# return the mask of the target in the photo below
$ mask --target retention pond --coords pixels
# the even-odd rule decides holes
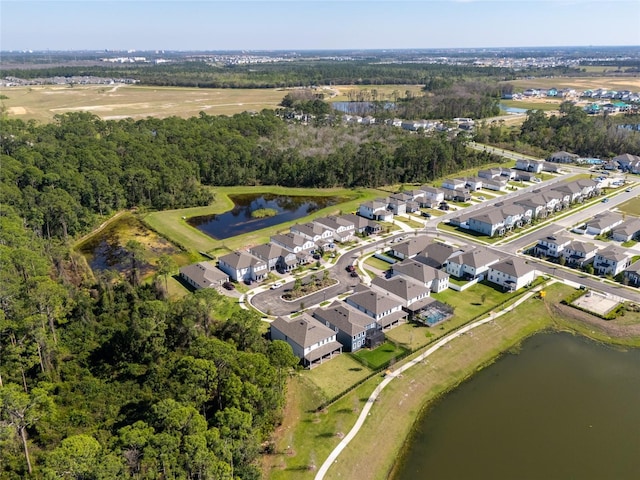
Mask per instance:
[[[639,479],[640,466],[640,350],[623,351],[567,334],[544,334],[537,335],[525,341],[517,355],[507,354],[434,404],[419,421],[395,476],[396,480],[433,479],[520,479]]]

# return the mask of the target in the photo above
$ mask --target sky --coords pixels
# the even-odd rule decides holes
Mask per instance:
[[[335,0],[235,1],[201,0],[197,1],[157,0],[98,0],[62,1],[0,0],[0,50],[303,50],[326,49],[475,48],[487,47],[640,45],[640,0],[397,0]]]

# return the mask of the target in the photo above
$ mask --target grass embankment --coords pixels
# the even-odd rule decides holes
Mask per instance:
[[[326,478],[387,479],[415,422],[429,403],[495,360],[502,353],[511,350],[525,338],[539,331],[547,329],[567,330],[584,334],[603,341],[640,346],[640,332],[631,338],[626,335],[615,338],[611,336],[611,322],[603,322],[584,313],[558,304],[574,290],[559,283],[546,288],[546,299],[531,299],[513,311],[451,342],[428,358],[423,364],[410,369],[386,388],[372,409],[370,418],[329,471]],[[318,467],[353,425],[364,402],[382,379],[382,375],[376,375],[321,412],[314,412],[315,403],[340,391],[343,375],[351,375],[350,382],[355,383],[366,376],[368,370],[361,371],[353,359],[342,360],[342,365],[330,364],[348,355],[343,355],[310,371],[299,372],[290,383],[288,410],[285,422],[277,437],[277,454],[265,458],[265,472],[270,479],[312,479],[315,474],[314,466]],[[409,348],[416,348],[448,333],[454,326],[455,318],[443,329],[404,325],[388,332],[388,337]],[[632,314],[613,321],[623,330],[631,323],[638,327],[640,316]],[[485,297],[485,309],[491,305],[489,297]],[[475,295],[488,294],[479,288]],[[463,314],[458,304],[455,314]],[[589,317],[592,323],[585,323],[584,317]]]
[[[381,192],[371,189],[360,189],[356,190],[342,189],[291,188],[275,186],[240,186],[236,187],[212,187],[215,197],[214,203],[207,206],[148,213],[143,220],[158,233],[186,250],[212,252],[217,255],[228,253],[236,249],[268,242],[271,235],[288,230],[290,226],[296,223],[303,223],[314,218],[337,213],[341,211],[345,213],[355,211],[360,203],[377,197]],[[201,232],[187,223],[187,219],[191,217],[225,213],[232,209],[234,205],[228,195],[241,194],[259,194],[268,193],[279,195],[298,196],[333,196],[344,197],[347,201],[317,211],[303,218],[245,234],[222,240],[217,240]]]
[[[624,213],[635,216],[640,216],[640,197],[635,197],[633,199],[619,205],[617,207],[618,210]]]

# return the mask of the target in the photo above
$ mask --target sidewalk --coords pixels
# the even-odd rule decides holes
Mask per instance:
[[[479,326],[483,325],[492,321],[496,318],[511,311],[519,305],[530,298],[535,294],[555,281],[552,279],[551,281],[539,286],[528,292],[515,302],[501,311],[493,313],[488,317],[465,326],[441,339],[416,358],[403,365],[390,375],[387,375],[370,396],[364,406],[355,424],[349,432],[330,454],[318,471],[314,480],[322,480],[333,463],[344,449],[356,435],[366,420],[373,405],[380,394],[389,383],[394,379],[401,376],[404,371],[420,363],[436,351],[454,339],[470,331]]]

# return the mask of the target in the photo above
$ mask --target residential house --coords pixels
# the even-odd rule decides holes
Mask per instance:
[[[179,273],[180,277],[197,290],[203,288],[215,288],[229,281],[229,275],[228,275],[208,262],[201,262],[185,266],[179,269]]]
[[[422,206],[425,202],[427,197],[426,196],[426,192],[423,190],[415,189],[417,190],[412,190],[407,193],[411,196],[410,201],[416,202],[420,206]]]
[[[498,177],[490,179],[483,179],[483,188],[494,191],[504,191],[508,184],[508,180],[503,177]]]
[[[388,206],[386,207],[395,215],[403,215],[407,213],[407,202],[395,196],[390,196],[386,201]]]
[[[402,302],[389,294],[384,294],[364,286],[360,285],[356,288],[356,292],[345,299],[348,304],[376,320],[379,326],[384,329],[397,325],[403,321],[407,316],[406,312],[402,309]]]
[[[338,218],[341,218],[343,221],[351,223],[354,227],[354,232],[359,234],[363,234],[368,232],[371,228],[372,222],[368,219],[359,215],[349,214],[344,214]]]
[[[393,245],[390,250],[391,255],[401,259],[412,258],[419,254],[429,245],[430,241],[429,237],[422,235],[418,236],[412,237],[410,239]]]
[[[449,285],[449,274],[442,270],[437,269],[425,264],[412,259],[407,259],[400,262],[393,264],[391,268],[391,276],[396,276],[400,275],[413,280],[425,286],[435,293],[439,293],[447,289]]]
[[[622,215],[607,211],[596,215],[591,219],[586,221],[586,233],[593,235],[603,235],[619,225],[624,221]]]
[[[495,264],[490,267],[487,278],[491,282],[501,286],[506,290],[511,291],[516,291],[523,287],[532,283],[535,278],[535,269],[519,258],[515,257]]]
[[[425,193],[425,201],[419,206],[433,208],[439,206],[444,200],[444,191],[438,188],[433,187],[429,186],[423,186],[419,189]]]
[[[387,221],[391,221],[393,218],[393,214],[388,208],[388,202],[383,200],[377,199],[360,204],[358,211],[358,215],[372,220]]]
[[[531,218],[534,219],[546,218],[548,214],[547,203],[543,197],[539,194],[526,194],[516,198],[514,201],[514,204],[523,206],[525,210],[531,212]]]
[[[483,280],[489,270],[490,266],[500,261],[497,255],[485,248],[478,247],[468,251],[449,259],[446,266],[446,270],[450,275],[467,280],[472,280],[477,278]]]
[[[448,179],[444,179],[442,183],[442,188],[450,190],[464,190],[466,186],[466,180],[462,178],[450,178]]]
[[[311,367],[315,364],[331,358],[342,352],[342,346],[337,340],[336,332],[304,311],[300,316],[290,319],[278,316],[270,325],[270,335],[272,340],[282,340],[287,342],[292,348],[294,354],[300,359],[304,366]]]
[[[430,288],[412,280],[401,276],[397,276],[387,279],[377,277],[372,281],[371,288],[385,295],[390,295],[401,301],[403,309],[411,315],[421,311],[435,300],[430,298]]]
[[[597,252],[593,263],[595,272],[600,275],[609,275],[616,276],[631,265],[631,257],[625,250],[613,245],[611,245]]]
[[[552,187],[554,191],[559,192],[563,194],[563,202],[568,198],[569,203],[572,204],[578,201],[582,198],[582,188],[577,183],[573,182],[563,184]]]
[[[485,179],[491,179],[495,178],[500,177],[502,173],[502,169],[500,168],[492,168],[494,169],[490,169],[480,170],[478,173],[478,177]]]
[[[462,249],[440,242],[434,242],[426,246],[421,254],[413,258],[419,262],[437,269],[440,269],[446,266],[447,261],[451,258],[462,253]]]
[[[249,253],[266,262],[270,271],[277,270],[281,272],[285,272],[289,271],[297,266],[298,262],[296,254],[287,250],[280,246],[272,243],[267,243],[250,248]]]
[[[611,230],[612,234],[612,239],[620,242],[624,242],[636,239],[640,236],[640,219],[634,218],[625,222]]]
[[[560,151],[552,154],[547,158],[547,161],[555,163],[568,164],[575,163],[579,157],[579,155],[574,154],[564,151]]]
[[[565,248],[570,245],[573,239],[560,233],[547,236],[538,240],[538,242],[534,248],[534,254],[548,257],[557,258],[562,256]]]
[[[577,186],[581,188],[581,194],[583,198],[591,198],[596,195],[600,194],[599,184],[595,180],[589,179],[581,179],[574,182]]]
[[[640,156],[633,155],[626,153],[625,154],[619,155],[615,157],[611,160],[614,164],[618,165],[621,170],[636,173],[631,171],[640,163]]]
[[[629,284],[636,287],[640,286],[640,260],[635,262],[627,268],[624,272],[624,276],[627,280]]]
[[[523,159],[517,159],[515,169],[520,170],[536,173],[541,173],[543,169],[543,161],[539,160]]]
[[[469,177],[465,179],[466,181],[466,187],[471,191],[475,191],[480,190],[483,186],[483,179],[479,177]]]
[[[271,243],[278,245],[285,249],[296,254],[306,252],[310,253],[316,246],[315,242],[298,234],[289,232],[284,234],[278,234],[271,236]]]
[[[520,204],[506,204],[502,205],[496,204],[494,205],[499,208],[504,222],[504,226],[507,231],[513,230],[515,228],[519,228],[526,224],[530,223],[533,214],[533,210]]]
[[[329,230],[333,233],[333,239],[337,242],[345,242],[353,240],[353,238],[355,227],[354,223],[342,217],[336,216],[328,216],[315,219],[313,222],[320,225],[322,227]]]
[[[314,244],[319,245],[323,241],[329,241],[333,239],[333,232],[331,229],[327,228],[322,225],[315,222],[309,222],[302,224],[296,224],[290,227],[290,232],[313,242]]]
[[[565,259],[567,265],[571,266],[582,267],[592,261],[598,249],[596,245],[588,242],[572,241],[570,244],[565,246],[562,252],[562,254]]]
[[[468,220],[469,229],[476,232],[492,237],[495,235],[502,235],[506,232],[505,225],[505,220],[499,209],[485,209],[478,214],[470,217]]]
[[[268,267],[266,262],[246,252],[240,251],[236,251],[218,258],[218,268],[229,275],[229,277],[235,281],[259,281],[264,279],[268,272]]]
[[[374,319],[343,302],[335,301],[326,308],[319,308],[313,311],[312,316],[328,327],[336,332],[336,340],[342,344],[344,351],[350,352],[354,352],[365,346],[368,332],[370,336],[375,331],[380,328]]]
[[[471,200],[471,193],[467,190],[452,190],[444,189],[444,196],[445,200],[451,200],[459,202],[467,202]]]

